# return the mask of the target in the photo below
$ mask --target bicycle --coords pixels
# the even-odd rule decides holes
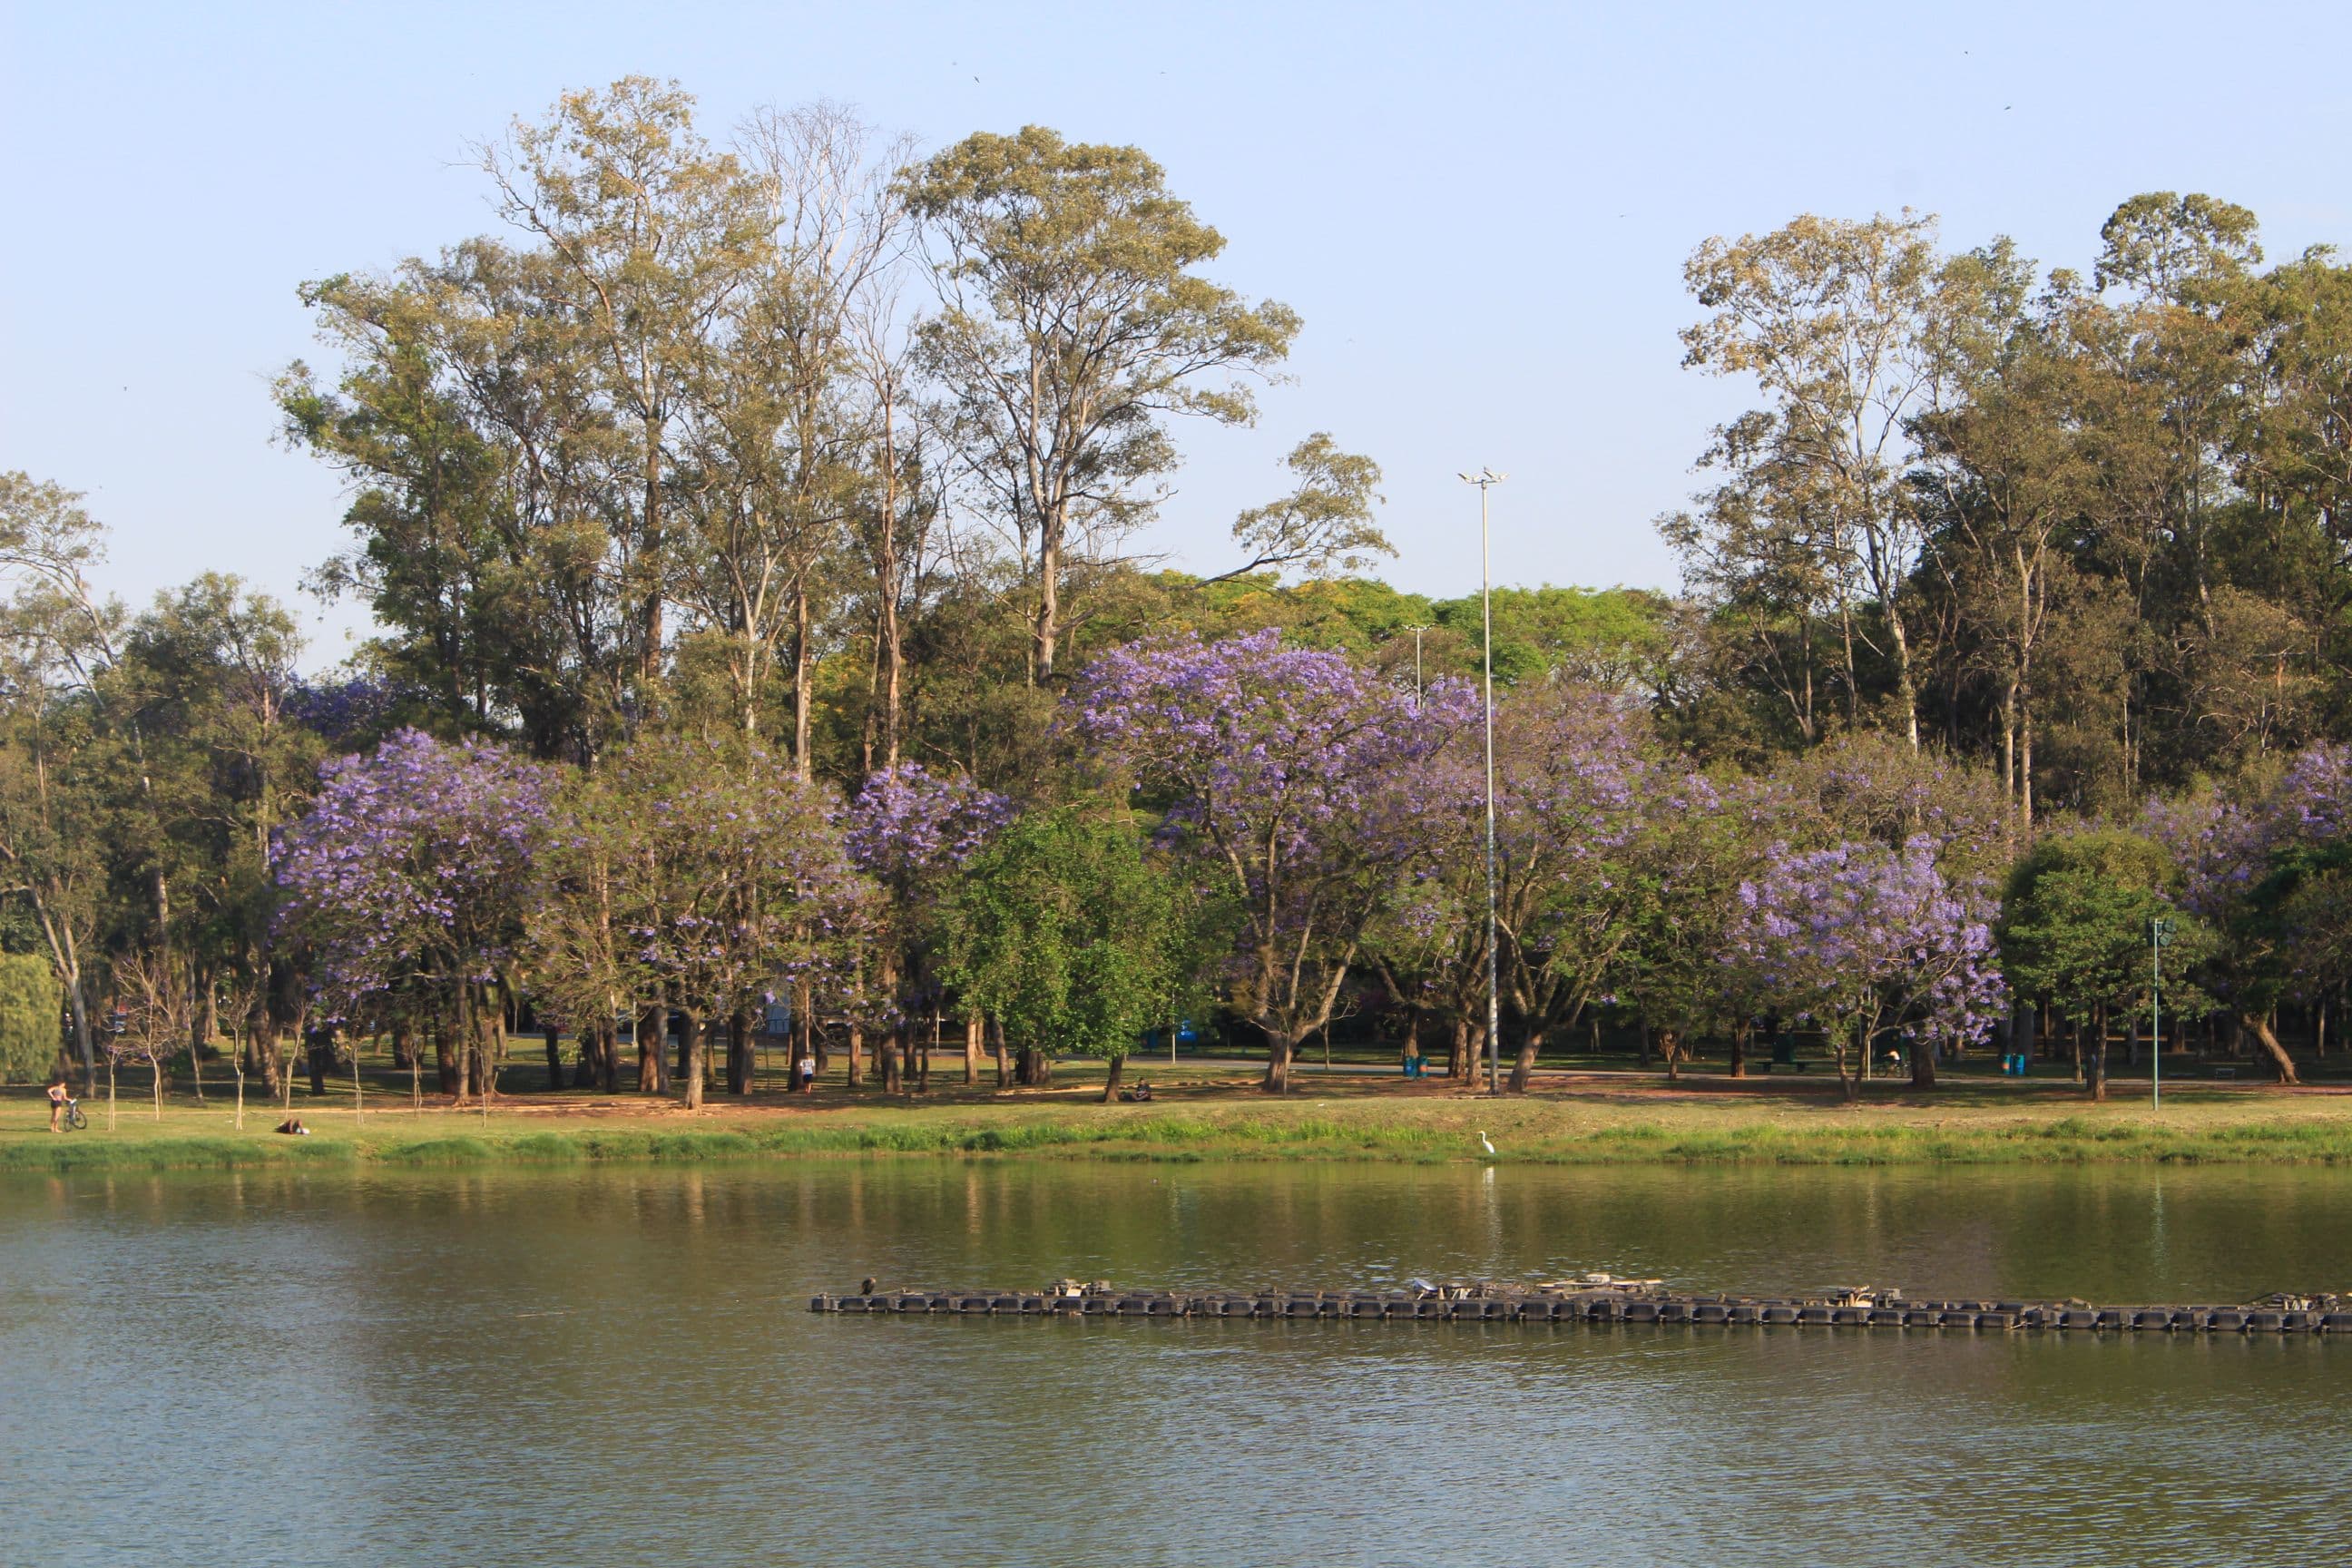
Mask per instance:
[[[69,1097],[64,1100],[60,1120],[61,1128],[70,1131],[86,1129],[87,1119],[79,1098]]]

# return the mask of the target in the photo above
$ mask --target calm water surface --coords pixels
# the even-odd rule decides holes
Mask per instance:
[[[0,1563],[2258,1563],[2352,1559],[2352,1344],[2333,1340],[1839,1335],[1749,1331],[814,1318],[804,1298],[873,1272],[891,1283],[1028,1285],[1066,1273],[1150,1285],[1357,1284],[1444,1273],[1524,1277],[1599,1267],[1705,1288],[1774,1290],[1875,1281],[1925,1292],[2224,1301],[2290,1286],[2352,1286],[2352,1179],[2326,1172],[1872,1172],[1069,1166],[917,1162],[727,1169],[6,1179],[0,1194]]]

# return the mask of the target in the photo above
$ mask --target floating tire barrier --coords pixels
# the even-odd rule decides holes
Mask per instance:
[[[1060,1280],[1038,1292],[877,1290],[812,1297],[810,1310],[820,1314],[941,1313],[961,1316],[1112,1317],[1154,1321],[1198,1318],[1440,1321],[1628,1323],[1838,1331],[1894,1329],[2099,1335],[2103,1334],[2352,1334],[2352,1293],[2281,1293],[2240,1305],[2098,1307],[2084,1301],[1932,1300],[1909,1298],[1895,1288],[1851,1287],[1802,1297],[1761,1297],[1674,1291],[1658,1280],[1630,1280],[1595,1274],[1575,1279],[1528,1284],[1412,1282],[1407,1289],[1382,1290],[1157,1291],[1114,1288],[1107,1281]]]

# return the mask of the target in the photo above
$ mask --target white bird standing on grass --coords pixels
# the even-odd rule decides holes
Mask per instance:
[[[1480,1130],[1476,1133],[1484,1152],[1489,1156],[1495,1156],[1497,1152],[1484,1131]]]

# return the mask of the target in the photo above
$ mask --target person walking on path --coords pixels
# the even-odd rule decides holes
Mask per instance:
[[[799,1090],[803,1093],[813,1093],[816,1077],[816,1063],[813,1055],[803,1054],[798,1059],[795,1065]]]

